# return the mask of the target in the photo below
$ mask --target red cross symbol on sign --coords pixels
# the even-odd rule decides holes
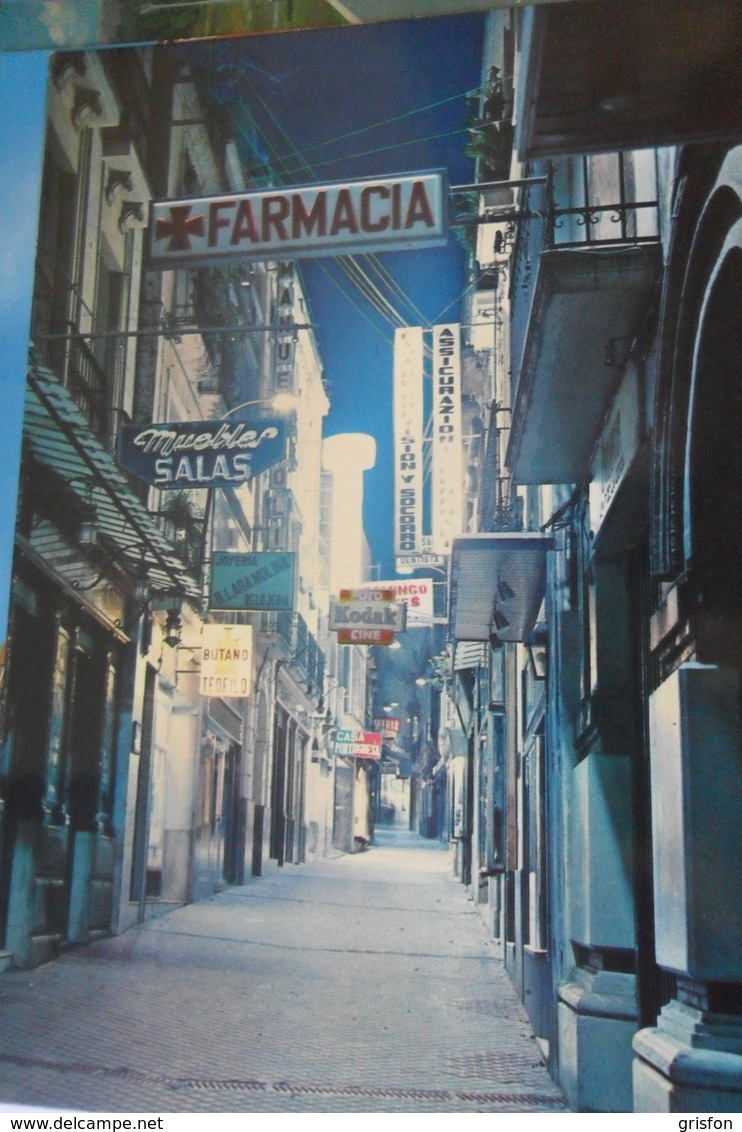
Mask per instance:
[[[156,239],[161,240],[170,237],[169,251],[190,250],[190,236],[204,236],[204,215],[190,216],[191,205],[170,206],[170,220],[158,219],[156,226]]]

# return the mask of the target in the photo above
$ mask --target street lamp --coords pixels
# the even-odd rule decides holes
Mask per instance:
[[[298,408],[299,394],[287,391],[280,391],[271,397],[249,400],[234,406],[221,416],[222,421],[240,410],[251,406],[265,404],[270,405],[273,411],[279,415],[287,415]]]
[[[240,403],[221,415],[218,419],[225,420],[242,409],[260,405],[268,405],[278,416],[287,416],[297,409],[301,394],[288,391],[280,391],[269,397],[248,400]],[[208,533],[210,521],[214,514],[215,502],[215,488],[211,487],[206,489],[208,493],[204,517],[203,542],[204,551],[208,543]]]

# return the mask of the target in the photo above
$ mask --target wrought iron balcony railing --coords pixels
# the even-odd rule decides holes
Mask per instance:
[[[287,664],[295,666],[306,681],[310,692],[320,693],[323,685],[325,657],[322,651],[301,614],[288,611],[281,611],[275,614],[268,614],[272,621],[268,622],[261,619],[261,631],[273,631],[288,651]]]
[[[552,164],[536,163],[526,168],[526,178],[522,184],[519,212],[523,218],[515,225],[513,254],[510,275],[511,329],[511,350],[515,366],[521,359],[542,252],[570,249],[595,249],[656,243],[659,239],[659,203],[655,191],[646,199],[637,199],[637,185],[630,162],[621,154],[611,155],[610,189],[596,176],[595,159],[587,156],[571,160],[567,175],[567,161]]]

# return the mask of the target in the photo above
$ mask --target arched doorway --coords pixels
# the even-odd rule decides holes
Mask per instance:
[[[685,545],[695,609],[694,618],[697,659],[703,663],[740,667],[742,659],[742,453],[742,246],[731,244],[714,276],[703,309],[697,341],[689,421],[685,490]],[[738,235],[742,244],[742,224]]]

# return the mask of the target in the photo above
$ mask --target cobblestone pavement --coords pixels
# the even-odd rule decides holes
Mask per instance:
[[[368,852],[277,870],[271,875],[156,919],[123,935],[64,953],[58,961],[30,972],[9,972],[0,976],[0,1100],[82,1112],[564,1112],[564,1099],[549,1077],[527,1019],[482,922],[451,870],[448,850],[407,832],[381,830]]]

